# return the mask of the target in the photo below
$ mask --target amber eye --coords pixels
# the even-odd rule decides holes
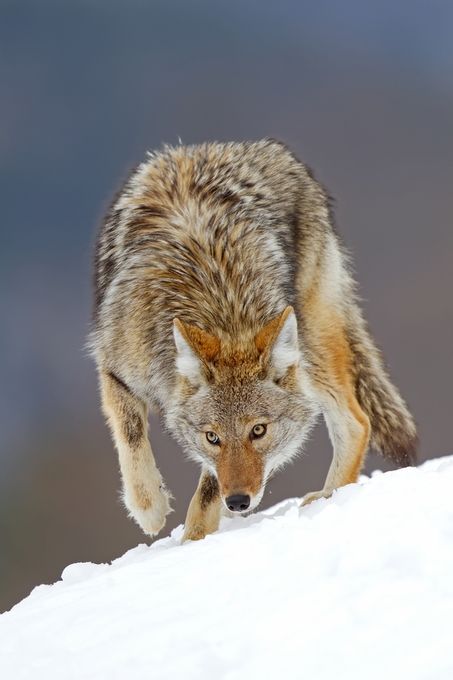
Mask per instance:
[[[209,431],[207,432],[206,433],[206,438],[210,444],[214,445],[218,445],[220,444],[220,440],[218,436],[215,432]]]
[[[253,427],[253,428],[251,432],[251,437],[255,439],[263,437],[266,433],[267,429],[267,426],[263,424],[258,424]]]

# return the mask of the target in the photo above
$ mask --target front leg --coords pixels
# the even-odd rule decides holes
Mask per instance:
[[[131,516],[146,534],[153,536],[163,528],[167,514],[171,511],[169,501],[171,496],[166,489],[160,473],[156,465],[147,434],[147,408],[144,402],[135,396],[121,380],[111,373],[101,370],[100,381],[103,410],[107,418],[118,453],[123,487],[123,500]]]
[[[352,391],[349,395],[337,394],[337,401],[328,401],[324,410],[324,416],[333,448],[333,457],[323,489],[320,491],[307,494],[303,497],[302,505],[306,505],[320,498],[328,498],[336,488],[356,482],[360,473],[368,446],[370,435],[370,424],[368,418],[359,405]]]
[[[194,495],[190,503],[185,523],[183,541],[190,540],[199,540],[204,538],[208,534],[212,533],[218,529],[220,519],[222,502],[220,496],[218,482],[213,474],[205,470],[201,474],[198,486]]]
[[[353,365],[353,355],[348,338],[341,323],[333,323],[335,316],[332,312],[326,315],[329,325],[317,339],[318,355],[317,364],[313,376],[313,384],[325,419],[333,449],[333,457],[323,489],[306,495],[301,503],[305,505],[322,497],[328,498],[336,488],[357,481],[365,458],[369,442],[371,429],[369,419],[359,404],[356,395]]]

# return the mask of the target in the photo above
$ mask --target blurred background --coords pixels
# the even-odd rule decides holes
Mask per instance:
[[[92,248],[96,228],[111,197],[130,168],[142,160],[146,151],[166,143],[255,139],[269,135],[285,141],[307,163],[335,197],[338,227],[354,257],[366,314],[392,374],[416,416],[421,433],[421,460],[452,453],[453,241],[452,217],[453,159],[453,3],[439,0],[311,2],[299,0],[160,1],[156,0],[42,0],[38,2],[0,1],[0,233],[0,611],[10,607],[38,583],[56,581],[65,565],[75,561],[108,561],[146,538],[126,516],[118,500],[119,480],[116,457],[100,412],[94,366],[83,349],[91,315]],[[324,428],[320,426],[300,459],[268,485],[264,505],[322,487],[332,452]],[[164,533],[182,521],[199,473],[153,419],[150,436],[161,469],[177,500]],[[366,469],[385,468],[381,459],[371,455]]]

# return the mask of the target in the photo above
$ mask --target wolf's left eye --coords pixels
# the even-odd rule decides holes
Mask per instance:
[[[265,435],[267,430],[267,426],[263,424],[258,424],[253,427],[253,428],[251,432],[251,437],[254,439],[260,438],[264,436]]]
[[[220,444],[220,440],[218,436],[215,432],[211,431],[207,431],[209,432],[206,432],[206,438],[210,444],[214,445],[218,445]]]

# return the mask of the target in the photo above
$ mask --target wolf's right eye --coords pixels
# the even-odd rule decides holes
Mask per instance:
[[[206,433],[206,437],[209,443],[213,445],[218,445],[220,444],[220,440],[218,436],[215,432],[209,431],[207,432]]]
[[[251,432],[251,438],[253,439],[257,439],[262,437],[266,434],[267,430],[267,426],[264,424],[258,424],[253,427],[253,428]]]

